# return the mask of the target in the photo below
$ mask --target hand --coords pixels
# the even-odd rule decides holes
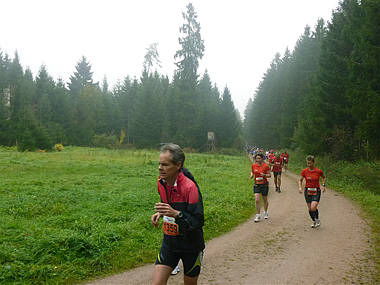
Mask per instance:
[[[178,211],[172,208],[169,204],[163,203],[156,203],[155,206],[155,211],[161,215],[162,216],[167,216],[176,218],[178,214]]]
[[[158,226],[158,222],[160,218],[160,213],[156,213],[152,215],[151,220],[153,226],[156,227]]]

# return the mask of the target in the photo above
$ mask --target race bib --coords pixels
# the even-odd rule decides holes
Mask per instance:
[[[307,188],[307,194],[310,195],[317,195],[317,188]]]
[[[256,181],[262,181],[263,179],[263,177],[256,177]]]
[[[276,162],[276,165],[280,165],[280,162]]]
[[[176,218],[165,216],[163,218],[163,225],[162,223],[164,234],[171,236],[178,236],[179,234],[179,225],[175,223],[175,219]]]

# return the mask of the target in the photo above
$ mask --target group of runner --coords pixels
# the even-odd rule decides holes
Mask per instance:
[[[153,284],[166,284],[171,274],[176,274],[179,269],[178,264],[181,259],[184,271],[184,285],[196,284],[200,273],[203,255],[203,251],[205,247],[203,231],[204,215],[202,196],[198,186],[193,176],[184,166],[185,156],[183,151],[177,144],[166,144],[161,147],[158,164],[159,175],[158,186],[158,191],[160,198],[160,202],[156,203],[154,207],[155,212],[151,217],[151,222],[156,228],[161,217],[164,236],[161,248],[157,256],[153,274]],[[268,194],[269,190],[268,179],[273,171],[276,192],[280,193],[282,168],[287,166],[289,155],[285,152],[281,154],[272,150],[267,153],[259,149],[249,149],[249,155],[252,160],[252,169],[250,177],[254,179],[254,191],[256,207],[256,214],[253,221],[257,222],[261,220],[260,209],[260,194],[263,198],[264,210],[263,217],[268,220]],[[305,198],[310,216],[313,221],[312,228],[320,227],[318,207],[321,191],[319,181],[321,176],[323,180],[323,191],[325,191],[326,176],[322,171],[314,166],[314,156],[307,156],[307,167],[302,172],[299,181],[299,192],[302,193],[303,179],[307,180],[304,191]],[[269,161],[268,165],[265,160]]]
[[[283,166],[286,170],[289,160],[289,155],[286,151],[281,154],[272,150],[268,151],[265,156],[260,150],[254,150],[249,152],[250,159],[252,160],[252,170],[249,178],[254,179],[254,187],[253,185],[255,199],[256,213],[254,221],[258,223],[261,219],[260,206],[260,195],[262,196],[264,207],[264,211],[263,215],[265,220],[269,218],[268,209],[269,204],[268,201],[269,184],[267,178],[271,178],[271,173],[273,171],[275,191],[281,194],[281,175]],[[311,226],[312,228],[316,228],[321,225],[319,217],[318,205],[321,197],[320,179],[322,178],[322,191],[326,192],[326,176],[323,171],[315,167],[315,161],[314,156],[309,155],[306,158],[307,167],[302,170],[300,178],[298,182],[299,193],[303,192],[306,202],[309,214],[313,222]],[[264,157],[268,157],[269,165],[264,162]],[[304,188],[302,190],[304,180],[306,180]]]

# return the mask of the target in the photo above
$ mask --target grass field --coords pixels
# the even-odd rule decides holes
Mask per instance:
[[[380,284],[380,161],[371,162],[361,161],[353,163],[341,161],[336,162],[326,157],[316,157],[316,167],[321,168],[327,174],[327,187],[336,191],[342,193],[356,203],[362,210],[363,218],[367,221],[371,228],[372,232],[372,245],[373,249],[366,258],[374,262],[377,271],[373,277],[374,284]],[[306,167],[305,159],[306,155],[298,152],[292,152],[289,165],[291,170],[295,173],[300,174],[301,170]]]
[[[162,237],[161,229],[152,228],[150,221],[154,203],[159,201],[157,190],[157,151],[111,150],[84,148],[67,148],[62,152],[40,153],[19,153],[12,149],[0,148],[0,284],[70,284],[96,277],[121,271],[145,263],[154,262]],[[247,157],[197,154],[187,154],[185,165],[195,176],[202,192],[205,211],[205,238],[209,239],[229,230],[249,217],[254,212],[252,189],[252,181],[249,181],[250,164]]]

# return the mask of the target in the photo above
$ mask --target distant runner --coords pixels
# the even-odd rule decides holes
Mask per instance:
[[[285,151],[282,155],[282,156],[284,160],[284,167],[286,171],[288,167],[289,158],[289,154]]]
[[[319,212],[317,208],[320,200],[321,194],[320,184],[319,181],[322,176],[322,182],[323,192],[327,191],[326,190],[326,177],[323,171],[319,169],[314,166],[314,156],[306,156],[307,167],[302,171],[301,176],[299,180],[299,193],[302,193],[302,184],[304,179],[306,179],[306,184],[304,190],[304,194],[307,205],[311,219],[313,220],[313,224],[310,226],[313,228],[319,227],[321,225],[319,217]]]
[[[198,277],[200,273],[203,254],[203,249],[205,248],[203,231],[204,217],[202,198],[201,194],[193,176],[183,167],[185,159],[185,155],[180,147],[174,144],[165,144],[161,149],[159,159],[158,169],[160,176],[158,183],[158,191],[161,199],[161,203],[156,203],[154,207],[156,213],[152,215],[151,220],[152,224],[157,228],[160,217],[163,217],[163,225],[164,237],[161,249],[157,257],[153,275],[153,284],[166,284],[169,277],[178,264],[181,258],[184,269],[184,285],[197,284]]]
[[[274,177],[275,191],[280,193],[282,191],[280,190],[281,184],[281,178],[283,163],[283,157],[281,157],[279,152],[276,152],[274,157],[270,160],[270,165],[272,168],[272,170]]]
[[[261,219],[260,210],[260,194],[262,195],[264,207],[264,219],[269,219],[268,210],[269,205],[267,197],[269,189],[268,184],[267,178],[271,178],[270,170],[269,166],[263,162],[264,158],[264,154],[258,152],[255,156],[256,163],[252,165],[252,170],[250,176],[251,179],[254,178],[254,190],[256,210],[256,215],[254,221],[258,223]]]

